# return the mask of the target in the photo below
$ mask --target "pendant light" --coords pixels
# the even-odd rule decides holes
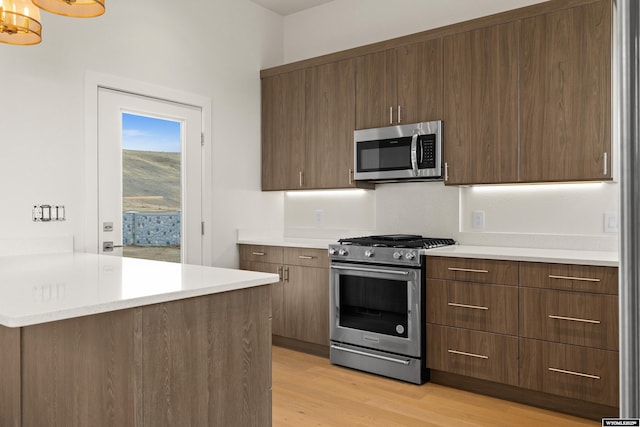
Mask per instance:
[[[0,42],[9,44],[20,45],[31,45],[40,43],[41,39],[42,27],[40,23],[40,12],[38,8],[34,6],[31,0],[0,0]]]
[[[40,8],[51,13],[72,17],[87,18],[96,17],[102,15],[105,11],[105,0],[34,0],[33,3]]]

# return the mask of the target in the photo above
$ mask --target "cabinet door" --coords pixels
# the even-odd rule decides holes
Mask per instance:
[[[611,179],[611,121],[611,5],[609,1],[601,1],[523,20],[521,26],[520,71],[520,111],[521,181],[553,181]]]
[[[356,59],[356,129],[362,129],[386,126],[395,124],[395,113],[397,106],[396,83],[396,49],[361,56]]]
[[[518,145],[518,69],[517,64],[518,40],[517,23],[508,23],[444,37],[444,152],[448,175],[447,184],[469,184],[511,182],[517,181]]]
[[[324,345],[329,345],[329,269],[294,266],[287,266],[285,268],[284,300],[285,314],[285,336],[299,340]]]
[[[284,327],[284,314],[283,309],[284,293],[283,295],[284,287],[282,279],[283,269],[282,265],[261,262],[241,261],[240,268],[244,270],[276,274],[280,275],[281,279],[279,282],[269,285],[271,287],[272,301],[271,313],[272,323],[272,334],[282,336],[285,334]]]
[[[405,124],[442,119],[442,39],[435,39],[401,47],[396,50],[397,66],[397,124]]]
[[[302,179],[301,174],[304,169],[304,140],[305,88],[305,70],[299,70],[262,79],[262,190],[283,190],[300,188]]]
[[[353,133],[355,126],[355,97],[354,60],[351,59],[313,67],[306,70],[306,156],[304,182],[304,188],[339,188],[352,186],[351,174],[354,162]]]

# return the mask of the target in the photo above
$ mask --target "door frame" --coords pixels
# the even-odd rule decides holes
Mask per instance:
[[[203,143],[202,152],[202,220],[204,224],[204,232],[202,236],[202,265],[212,265],[212,253],[213,243],[211,238],[213,205],[212,200],[212,118],[212,102],[210,98],[148,83],[92,71],[86,71],[85,76],[85,197],[85,211],[84,244],[79,244],[79,250],[92,253],[99,253],[98,186],[98,88],[104,88],[199,108],[202,110]]]

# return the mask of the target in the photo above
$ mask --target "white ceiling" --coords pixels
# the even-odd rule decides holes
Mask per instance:
[[[283,16],[285,16],[307,9],[329,2],[334,0],[249,0]]]

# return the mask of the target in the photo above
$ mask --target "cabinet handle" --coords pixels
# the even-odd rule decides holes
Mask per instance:
[[[389,108],[389,119],[390,117],[389,124],[392,125],[393,123],[393,108],[391,105]]]
[[[572,371],[565,370],[551,367],[549,367],[548,370],[554,372],[571,375],[583,377],[593,379],[600,380],[601,377],[599,376],[588,374]]]
[[[449,306],[465,308],[481,310],[488,310],[489,308],[484,306],[480,306],[463,304],[458,303],[448,302],[447,305]]]
[[[279,277],[279,280],[282,281],[283,279],[283,267],[281,266],[277,268],[277,273]]]
[[[315,258],[314,256],[300,255],[297,257],[300,259],[307,260],[311,260]]]
[[[577,318],[568,317],[553,315],[548,315],[549,318],[553,319],[571,321],[585,323],[595,324],[599,324],[602,323],[598,320],[593,320]]]
[[[402,123],[401,122],[401,107],[402,106],[398,105],[398,114],[397,112],[398,118],[398,124]]]
[[[606,151],[604,154],[604,176],[607,176],[608,174],[608,154]]]
[[[487,270],[472,269],[462,268],[449,267],[448,270],[451,271],[465,272],[476,273],[489,273],[489,271]]]
[[[602,279],[596,278],[590,278],[574,277],[570,276],[552,275],[548,275],[548,277],[552,279],[571,280],[579,281],[596,282],[600,282],[601,280]]]
[[[287,282],[289,281],[289,269],[290,268],[286,267],[284,269],[284,281]]]
[[[263,252],[252,252],[252,255],[257,256],[265,256],[265,253]]]
[[[444,180],[445,182],[448,181],[449,177],[448,172],[448,162],[445,162],[444,165]]]
[[[303,172],[301,171],[299,171],[299,187],[302,187],[303,185]]]
[[[463,352],[455,350],[447,349],[448,352],[453,354],[466,356],[483,359],[488,359],[489,357],[487,356],[478,354]]]
[[[348,181],[349,185],[352,185],[352,176],[353,172],[352,169],[349,169],[348,172]]]

